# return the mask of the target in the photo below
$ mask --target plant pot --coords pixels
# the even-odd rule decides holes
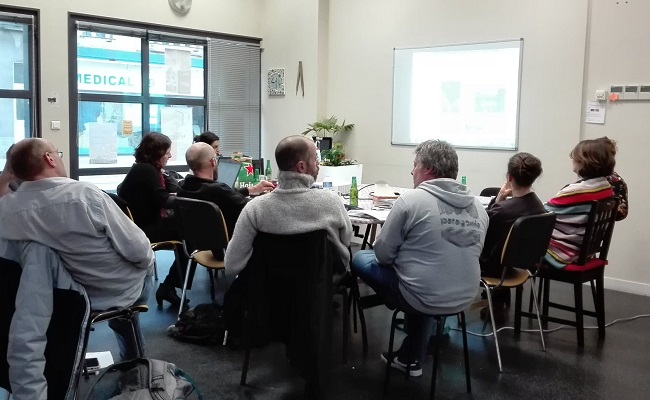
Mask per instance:
[[[330,177],[334,186],[350,186],[353,177],[356,177],[357,183],[360,186],[362,182],[362,164],[353,164],[355,165],[335,166],[320,166],[319,173],[315,181],[322,182],[326,176]]]

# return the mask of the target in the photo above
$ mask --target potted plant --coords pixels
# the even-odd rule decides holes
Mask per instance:
[[[321,156],[320,170],[316,181],[321,181],[327,176],[331,178],[334,184],[338,186],[349,185],[353,176],[357,178],[357,182],[361,182],[362,176],[362,165],[357,163],[356,160],[346,159],[345,155],[344,144],[342,141],[337,141],[332,144],[332,149],[322,151]],[[315,140],[324,137],[331,137],[334,142],[338,134],[351,131],[354,127],[354,124],[346,124],[345,119],[341,125],[335,115],[307,125],[309,127],[301,134],[306,135],[310,133],[314,133]]]

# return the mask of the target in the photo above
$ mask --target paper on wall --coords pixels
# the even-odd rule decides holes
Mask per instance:
[[[112,164],[117,163],[117,149],[118,141],[116,124],[114,123],[93,122],[87,124],[89,132],[89,151],[90,155],[89,164]]]
[[[605,115],[606,113],[605,104],[598,101],[588,101],[586,105],[586,117],[585,122],[595,124],[605,124]]]
[[[161,131],[171,139],[172,143],[171,147],[172,155],[171,161],[179,160],[183,160],[187,149],[192,144],[193,132],[192,107],[180,107],[174,106],[172,107],[163,107],[161,110]]]

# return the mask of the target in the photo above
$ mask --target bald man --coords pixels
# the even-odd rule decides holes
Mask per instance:
[[[237,223],[226,253],[225,264],[227,273],[232,276],[239,274],[245,267],[252,253],[253,242],[257,232],[288,235],[304,233],[326,229],[330,241],[339,256],[343,267],[349,264],[349,249],[352,229],[350,221],[342,201],[335,192],[324,190],[312,190],[311,187],[318,174],[319,168],[317,157],[317,150],[312,140],[299,135],[285,138],[276,146],[275,155],[279,171],[278,177],[279,185],[273,192],[255,199],[244,208]]]
[[[232,236],[235,224],[242,210],[249,200],[246,196],[260,194],[266,191],[273,190],[274,186],[270,181],[263,181],[252,187],[239,190],[233,190],[228,185],[215,181],[216,167],[218,163],[214,148],[208,144],[202,142],[198,142],[191,145],[186,152],[186,161],[193,174],[188,174],[181,184],[177,193],[178,196],[213,202],[219,207],[223,214],[227,227],[228,235]]]
[[[19,141],[12,150],[10,163],[16,177],[24,181],[16,191],[5,196],[0,201],[0,240],[38,242],[56,251],[73,279],[84,287],[90,299],[92,308],[98,310],[114,307],[126,307],[136,304],[145,304],[151,284],[151,277],[154,257],[147,237],[120,209],[108,195],[92,184],[69,179],[60,153],[52,143],[39,137]],[[134,358],[137,354],[129,325],[114,319],[109,324],[117,334],[122,359]]]

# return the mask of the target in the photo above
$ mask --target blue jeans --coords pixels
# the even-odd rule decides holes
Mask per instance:
[[[378,263],[373,250],[361,250],[354,255],[351,265],[352,271],[374,290],[387,304],[397,307],[405,312],[405,328],[408,334],[404,340],[398,353],[400,361],[407,362],[404,358],[408,356],[413,361],[421,362],[429,340],[430,335],[435,319],[424,315],[416,310],[406,302],[399,289],[399,279],[393,267],[380,266]],[[409,355],[403,353],[409,348]]]
[[[133,335],[130,320],[123,318],[117,318],[108,321],[110,328],[114,331],[118,344],[120,353],[120,357],[122,361],[134,359],[138,357],[137,344]],[[152,276],[147,275],[144,280],[142,291],[140,297],[135,301],[133,305],[146,305],[152,288]],[[144,338],[139,323],[139,313],[134,316],[135,331],[144,352]]]

